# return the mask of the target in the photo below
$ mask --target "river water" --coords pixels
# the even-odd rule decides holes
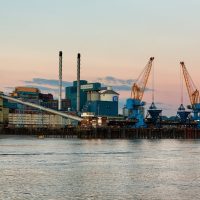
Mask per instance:
[[[200,140],[90,140],[68,139],[39,139],[32,137],[0,136],[0,199],[7,200],[5,199],[24,200],[30,199],[41,200],[92,199],[108,200],[129,199],[170,199],[190,200],[200,199]]]

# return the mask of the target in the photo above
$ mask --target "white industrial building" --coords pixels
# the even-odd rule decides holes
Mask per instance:
[[[67,126],[67,125],[71,125],[73,122],[74,121],[57,115],[49,114],[33,114],[15,113],[9,113],[8,119],[9,121],[9,126],[14,127],[22,127],[37,128],[41,127],[56,128],[63,128]]]

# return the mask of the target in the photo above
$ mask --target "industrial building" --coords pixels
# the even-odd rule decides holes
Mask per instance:
[[[28,99],[37,100],[39,99],[39,96],[40,90],[36,88],[30,87],[16,87],[14,91],[11,93],[10,94],[11,97],[20,98],[30,100]]]
[[[94,113],[97,116],[117,116],[118,114],[118,99],[119,95],[117,92],[113,91],[111,87],[109,87],[105,90],[95,91],[96,92],[91,91],[87,93],[87,102],[84,107],[85,111]]]
[[[83,112],[90,112],[96,114],[94,115],[107,116],[117,116],[118,114],[118,99],[119,95],[117,92],[113,91],[111,87],[101,87],[101,83],[95,82],[97,83],[89,83],[85,80],[80,80],[80,110]],[[66,88],[66,99],[69,99],[71,102],[71,109],[75,111],[77,107],[77,81],[73,81],[73,86],[67,87]]]
[[[11,93],[10,94],[11,97],[22,99],[28,102],[43,106],[49,108],[56,110],[58,110],[59,104],[58,100],[54,99],[52,94],[48,93],[48,94],[42,94],[38,88],[26,87],[16,87],[14,91]],[[33,111],[37,112],[38,110],[29,106],[27,106],[11,102],[8,101],[5,105],[5,107],[9,108],[11,112],[15,112],[16,110],[20,110],[24,112],[31,112],[29,111],[35,112]],[[63,99],[61,100],[62,110],[64,111],[68,111],[71,106],[70,100],[68,99]]]
[[[96,101],[87,102],[87,112],[91,112],[95,114],[97,116],[117,116],[118,114],[118,102],[98,101],[100,100]]]
[[[100,91],[101,89],[101,84],[97,82],[95,83],[89,83],[85,80],[80,80],[80,110],[82,110],[84,105],[86,104],[87,100],[87,93],[89,92]],[[76,111],[77,105],[77,81],[74,81],[73,84],[73,86],[66,87],[65,90],[65,98],[70,100],[71,102],[71,109],[74,111]]]
[[[96,116],[118,116],[118,100],[119,94],[116,92],[111,89],[113,88],[107,87],[102,87],[101,83],[97,82],[93,83],[89,83],[88,81],[80,79],[80,67],[81,55],[79,52],[77,55],[77,80],[73,82],[73,85],[65,88],[65,98],[70,100],[71,102],[71,109],[72,111],[76,111],[78,115],[81,115],[81,113],[91,113],[95,115]]]
[[[5,124],[9,123],[8,122],[8,119],[9,109],[4,107],[4,102],[5,102],[1,97],[0,100],[0,125]]]
[[[45,107],[48,108],[56,110],[60,109],[59,108],[59,101],[57,100],[50,100],[48,101],[44,101],[40,102],[40,105]],[[69,99],[62,99],[61,102],[62,111],[68,111],[70,108],[71,104]]]
[[[8,124],[9,121],[9,127],[25,127],[34,128],[45,127],[54,128],[59,127],[61,128],[73,123],[72,120],[63,118],[63,117],[52,114],[47,113],[40,110],[36,108],[18,103],[15,103],[9,100],[5,100],[0,99],[0,123],[4,124]],[[30,87],[16,87],[12,93],[9,95],[14,98],[23,100],[26,102],[32,103],[38,105],[55,110],[58,110],[59,105],[58,100],[54,99],[52,94],[45,94],[41,93],[39,89]],[[70,100],[66,99],[62,99],[61,104],[62,102],[62,111],[68,111],[71,106]]]
[[[64,118],[60,116],[51,114],[41,114],[43,113],[33,114],[15,113],[9,113],[8,117],[9,123],[9,127],[17,128],[17,127],[36,128],[63,128],[67,126],[72,124],[72,120]]]

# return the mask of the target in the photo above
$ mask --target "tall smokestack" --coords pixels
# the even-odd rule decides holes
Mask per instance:
[[[77,58],[77,112],[80,112],[80,57],[81,57],[80,53],[78,53]]]
[[[58,110],[61,110],[62,108],[62,51],[59,51],[59,91],[58,106]]]

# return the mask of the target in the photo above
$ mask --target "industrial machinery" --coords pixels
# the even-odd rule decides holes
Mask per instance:
[[[161,116],[162,110],[157,108],[153,100],[152,103],[149,108],[148,111],[147,115],[146,117],[149,123],[157,127],[160,127],[161,125]]]
[[[147,112],[147,116],[146,117],[148,125],[152,125],[156,127],[160,127],[161,125],[161,118],[162,120],[161,116],[162,110],[157,108],[155,104],[154,97],[155,90],[154,75],[154,65],[152,68],[152,102]]]
[[[199,91],[195,85],[192,79],[187,70],[184,62],[180,62],[183,73],[183,74],[185,81],[188,93],[190,100],[191,105],[189,106],[188,107],[188,108],[193,110],[194,115],[193,116],[193,120],[197,122],[198,126],[199,129],[200,127],[200,104]]]
[[[185,124],[191,119],[189,117],[191,112],[190,111],[186,111],[184,106],[181,102],[181,104],[178,109],[177,114],[177,116],[181,124]]]
[[[190,114],[191,112],[186,110],[183,104],[183,75],[181,71],[181,69],[180,70],[180,93],[181,91],[180,96],[180,101],[181,103],[178,109],[177,114],[178,121],[183,125],[184,125],[188,124],[186,123],[189,122],[190,118]],[[182,69],[182,65],[184,65],[184,63],[181,63],[181,67]]]
[[[145,127],[146,125],[144,119],[144,108],[145,102],[142,101],[143,96],[146,86],[151,70],[154,57],[151,57],[148,62],[141,74],[139,76],[135,83],[133,84],[131,92],[131,98],[128,98],[126,102],[126,108],[128,112],[128,119],[130,120],[134,120],[136,119],[137,121],[135,125],[135,127]]]

